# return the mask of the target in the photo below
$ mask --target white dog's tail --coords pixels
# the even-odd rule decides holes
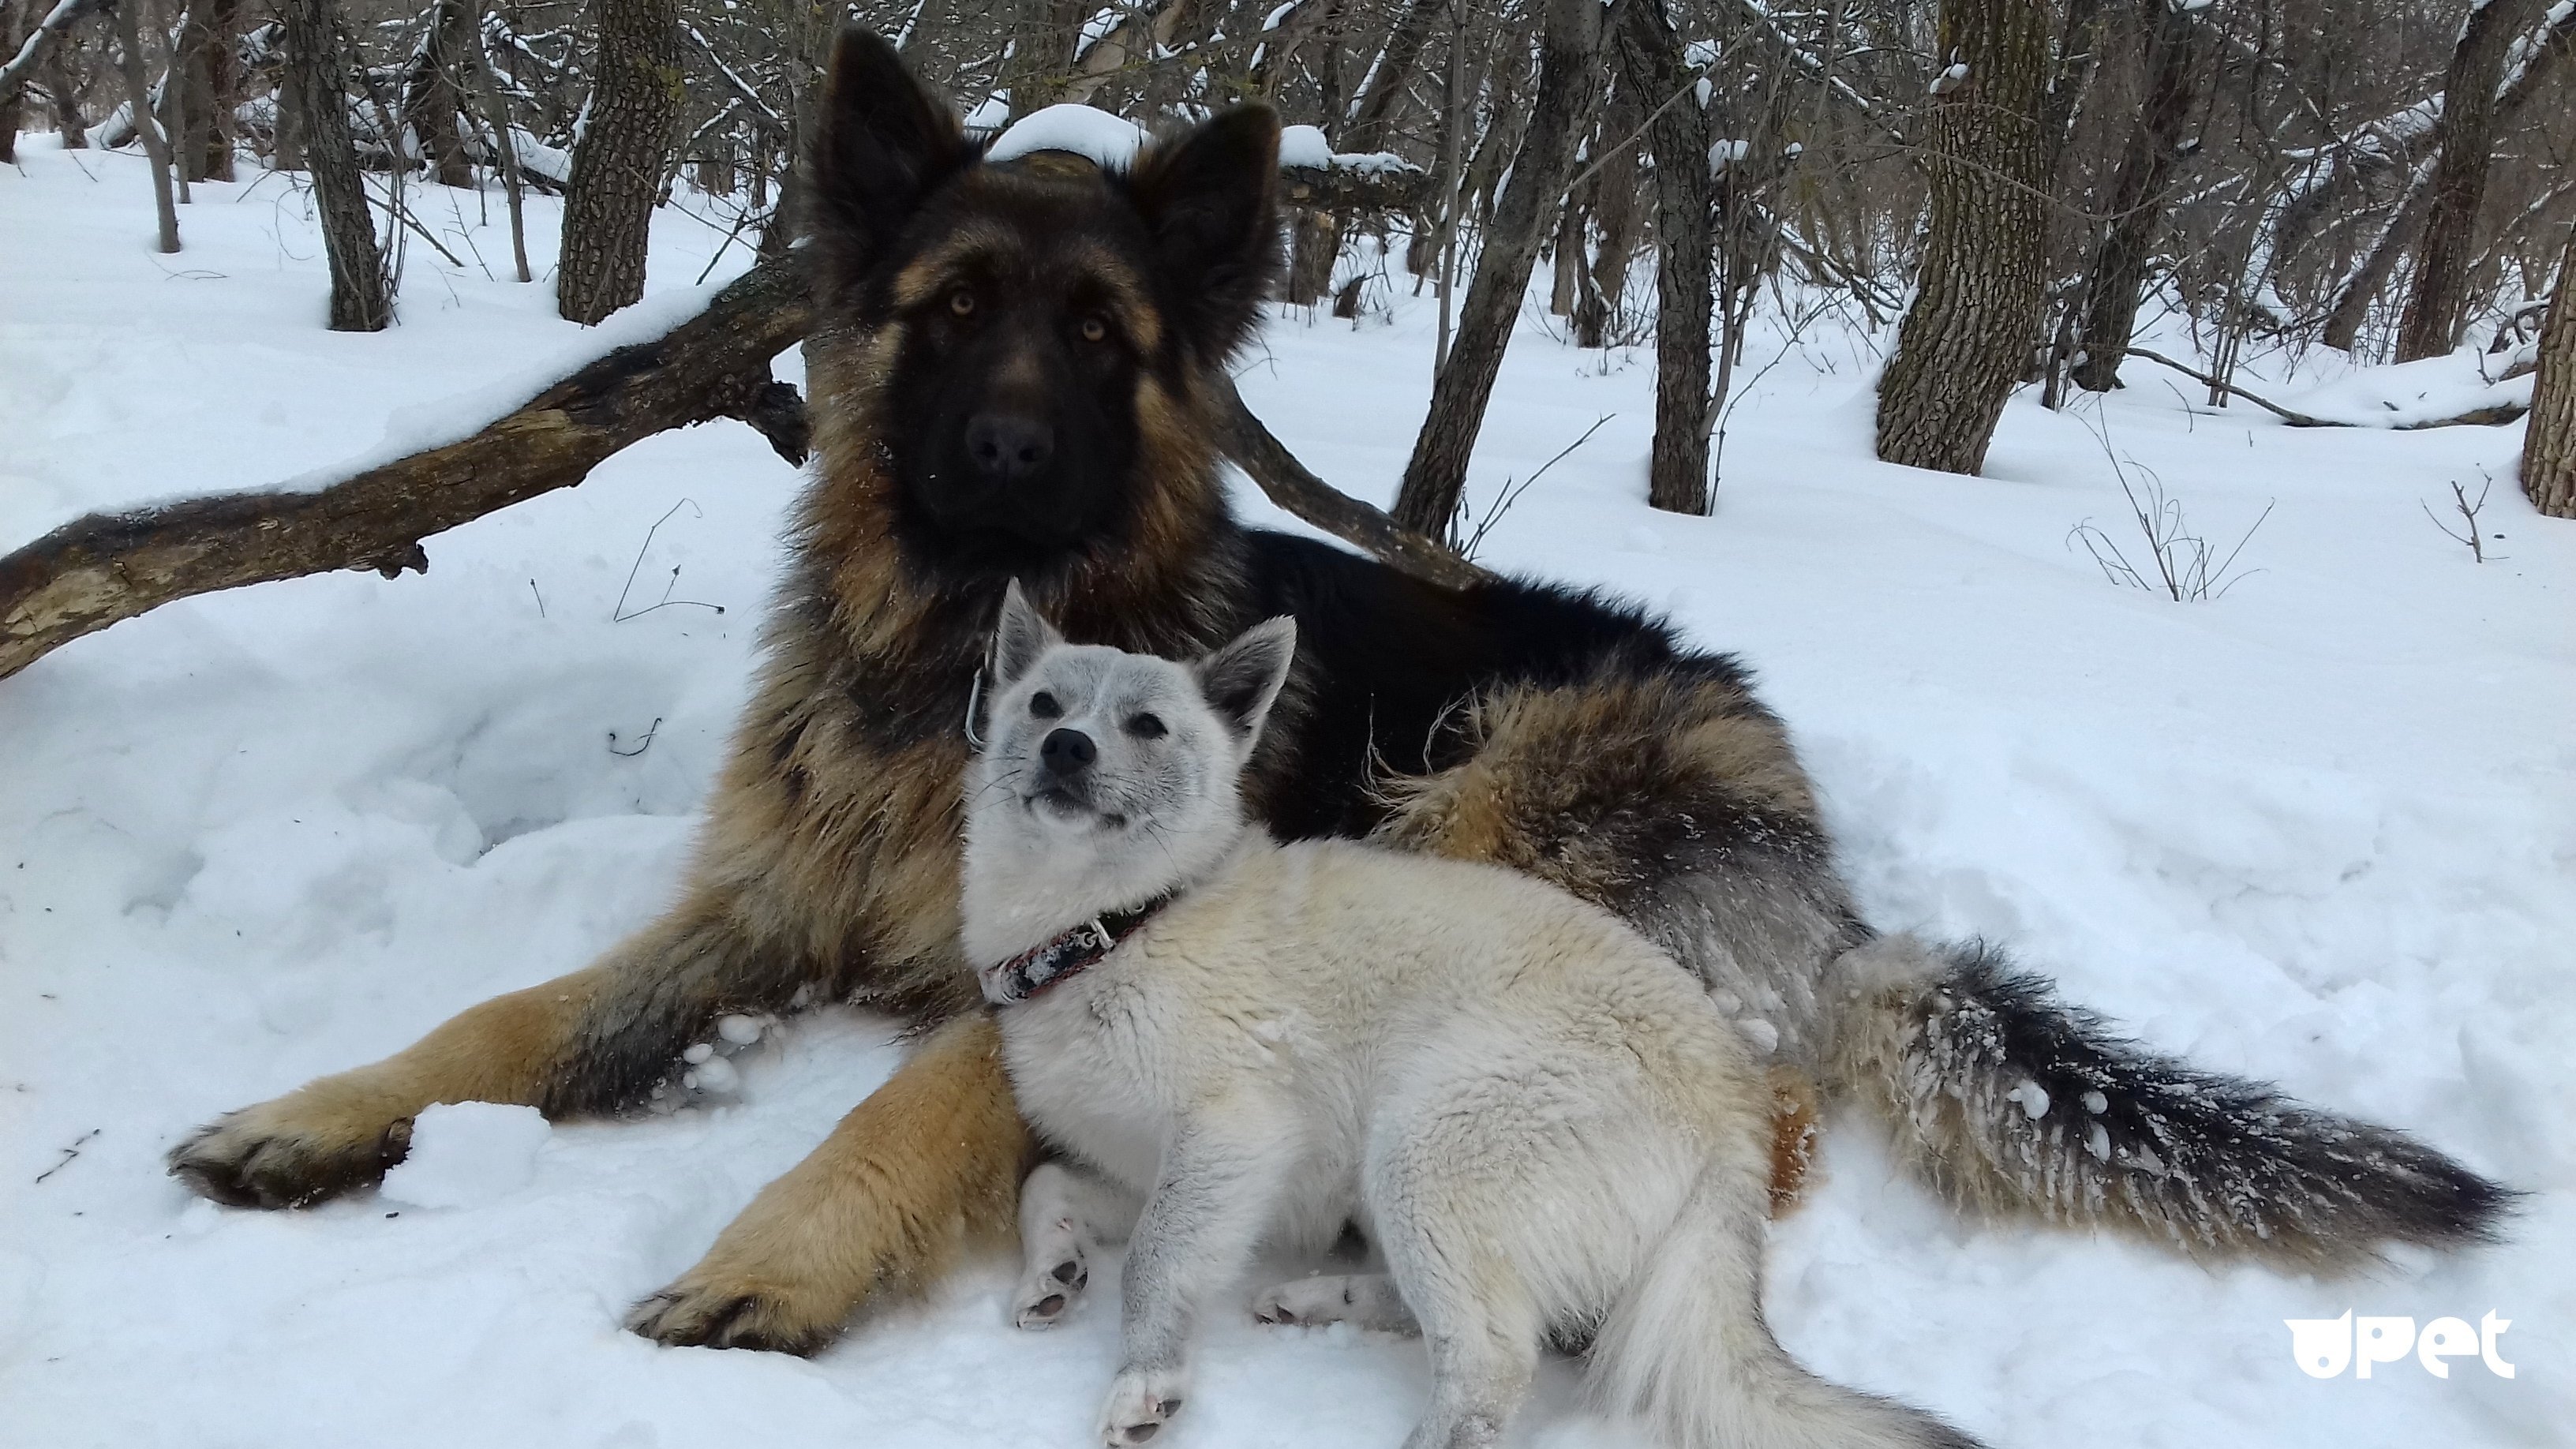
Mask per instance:
[[[1601,1410],[1638,1417],[1668,1449],[1976,1449],[1978,1441],[1909,1406],[1832,1384],[1811,1374],[1779,1347],[1761,1318],[1759,1300],[1762,1241],[1767,1218],[1762,1185],[1740,1172],[1711,1167],[1607,1317],[1591,1349],[1588,1387]]]

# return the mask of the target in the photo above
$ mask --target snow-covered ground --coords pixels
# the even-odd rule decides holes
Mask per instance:
[[[2534,1195],[2506,1247],[2339,1282],[2190,1266],[2141,1245],[1961,1224],[1900,1175],[1862,1124],[1832,1134],[1812,1201],[1776,1230],[1767,1308],[1781,1338],[1823,1372],[1935,1407],[1998,1446],[2563,1444],[2576,1417],[2576,656],[2576,526],[2534,518],[2509,481],[2520,429],[2293,430],[2138,362],[2129,391],[2056,415],[2016,400],[1982,479],[1909,472],[1870,459],[1869,340],[1830,321],[1753,342],[1754,396],[1733,414],[1716,517],[1659,516],[1642,506],[1652,354],[1572,352],[1531,324],[1506,365],[1471,486],[1479,504],[1612,415],[1495,525],[1484,558],[1641,597],[1757,666],[1821,781],[1873,920],[2003,940],[2158,1045],[2420,1133]],[[234,1213],[190,1198],[160,1172],[160,1153],[204,1118],[397,1048],[461,1006],[578,966],[666,899],[737,702],[794,477],[749,430],[727,422],[652,440],[587,481],[430,541],[427,577],[334,574],[182,602],[71,645],[0,685],[0,1441],[33,1445],[1081,1445],[1114,1352],[1109,1294],[1050,1336],[1005,1325],[1006,1267],[983,1264],[813,1359],[657,1347],[619,1331],[623,1308],[688,1265],[732,1213],[892,1068],[891,1023],[845,1010],[812,1014],[743,1055],[739,1105],[639,1123],[552,1127],[500,1112],[441,1121],[394,1189],[298,1214]],[[322,331],[324,271],[302,198],[280,177],[198,188],[180,256],[157,257],[141,164],[29,138],[0,182],[0,550],[92,509],[287,479],[436,427],[502,380],[595,345],[507,275],[499,199],[412,193],[462,269],[413,242],[398,329],[363,338]],[[1185,1445],[1395,1445],[1425,1392],[1418,1345],[1223,1318],[1209,1332]],[[1400,296],[1391,322],[1277,317],[1243,383],[1253,406],[1326,478],[1383,501],[1425,407],[1432,310]],[[2186,604],[2110,583],[2069,532],[2089,518],[2139,561],[2113,462],[2151,473],[2223,545],[2272,505],[2223,601]],[[2295,1367],[2283,1319],[2501,1315],[2510,1381],[2469,1358],[2315,1382]],[[2254,370],[2293,407],[2319,385],[2343,408],[2472,382],[2466,357],[2449,381]],[[657,218],[654,291],[692,286],[721,231],[674,210]],[[2491,475],[2483,567],[2418,508]],[[1569,1420],[1571,1372],[1555,1365],[1523,1442],[1632,1443]],[[530,254],[552,258],[554,207],[535,202]]]

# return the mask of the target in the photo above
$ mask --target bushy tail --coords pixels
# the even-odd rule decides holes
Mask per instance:
[[[1805,1370],[1772,1340],[1759,1309],[1760,1266],[1768,1213],[1763,1183],[1739,1165],[1711,1167],[1608,1315],[1590,1350],[1588,1388],[1601,1410],[1641,1418],[1666,1449],[1979,1449],[1978,1442],[1917,1409],[1824,1381]]]
[[[2034,1214],[2060,1223],[2130,1227],[2198,1256],[2253,1256],[2326,1269],[2370,1263],[2385,1240],[2447,1247],[2491,1241],[2514,1195],[2401,1132],[2305,1107],[2263,1084],[2197,1070],[2116,1035],[2099,1017],[2060,1001],[2049,983],[1978,945],[1939,947],[1898,935],[1857,948],[1836,961],[1828,990],[1845,999],[1827,1073],[1892,1119],[1900,1148],[1918,1170],[1964,1207],[1993,1214]]]

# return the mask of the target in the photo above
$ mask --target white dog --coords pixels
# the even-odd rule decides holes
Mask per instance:
[[[1021,1206],[1030,1275],[1017,1303],[1023,1327],[1057,1322],[1088,1279],[1084,1245],[1134,1225],[1124,1280],[1123,1361],[1101,1419],[1107,1445],[1144,1443],[1183,1405],[1193,1318],[1268,1242],[1320,1248],[1353,1221],[1385,1255],[1387,1277],[1299,1279],[1259,1298],[1263,1318],[1419,1330],[1431,1351],[1434,1393],[1409,1449],[1492,1445],[1525,1392],[1544,1342],[1590,1343],[1590,1384],[1605,1410],[1638,1414],[1667,1445],[1875,1449],[1973,1444],[1926,1414],[1816,1379],[1778,1348],[1759,1314],[1773,1099],[1739,1035],[1686,972],[1609,913],[1520,874],[1335,840],[1279,845],[1246,824],[1237,779],[1293,664],[1294,621],[1272,619],[1194,665],[1063,642],[1012,587],[992,659],[989,740],[969,782],[963,939],[998,1010],[1020,1107],[1058,1157],[1030,1175]]]

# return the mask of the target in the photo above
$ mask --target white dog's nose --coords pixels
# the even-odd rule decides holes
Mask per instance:
[[[1068,778],[1080,774],[1096,760],[1097,752],[1095,742],[1086,734],[1073,728],[1057,728],[1049,733],[1042,742],[1040,753],[1042,766],[1051,774]]]

